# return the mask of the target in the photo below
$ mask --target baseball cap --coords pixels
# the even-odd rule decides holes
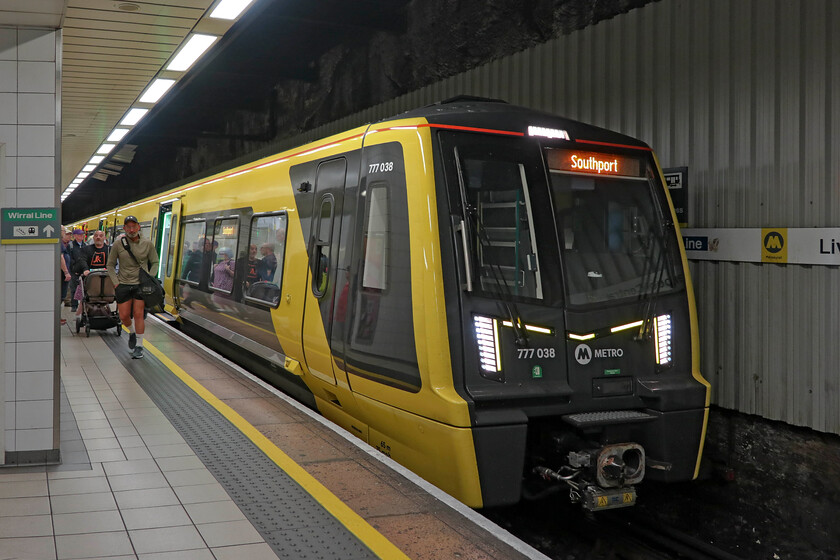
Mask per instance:
[[[79,228],[75,228],[72,233],[75,234],[83,234],[84,232],[83,230]]]
[[[127,215],[124,220],[124,224],[129,223],[127,222],[132,221],[139,224],[139,223],[138,219],[134,216],[132,215]]]

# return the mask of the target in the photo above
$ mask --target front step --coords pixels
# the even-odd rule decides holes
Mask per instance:
[[[617,410],[615,411],[606,411],[581,413],[566,415],[562,416],[562,419],[573,426],[582,429],[607,425],[624,424],[647,422],[656,420],[657,416],[643,412],[632,410]]]

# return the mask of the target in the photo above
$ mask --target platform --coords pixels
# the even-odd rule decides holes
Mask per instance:
[[[75,334],[71,319],[62,330],[62,465],[0,469],[0,558],[52,559],[137,558],[146,560],[307,559],[419,559],[457,558],[467,560],[546,558],[535,550],[308,409],[161,322],[148,320],[144,360],[130,360],[126,335],[117,337],[114,330]]]

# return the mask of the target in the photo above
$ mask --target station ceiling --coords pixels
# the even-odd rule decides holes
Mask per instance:
[[[60,186],[62,192],[82,169],[111,132],[155,77],[172,77],[178,80],[172,91],[151,110],[138,127],[138,134],[130,133],[80,188],[107,188],[104,175],[116,175],[131,162],[136,141],[182,143],[201,133],[201,123],[190,122],[190,107],[215,105],[245,103],[257,92],[266,92],[283,79],[310,79],[315,75],[317,58],[330,47],[371,30],[393,28],[403,19],[399,13],[409,0],[256,0],[237,21],[212,20],[207,16],[218,0],[169,0],[164,2],[140,0],[0,0],[0,25],[61,28],[63,45],[61,94],[62,114],[61,169]],[[184,76],[168,76],[164,67],[190,33],[207,33],[223,37]]]

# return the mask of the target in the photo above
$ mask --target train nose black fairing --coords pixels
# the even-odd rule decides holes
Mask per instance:
[[[566,402],[570,393],[564,345],[565,322],[561,305],[563,300],[559,245],[553,218],[544,163],[537,144],[523,139],[477,134],[442,132],[440,136],[450,209],[462,285],[461,330],[464,338],[465,388],[474,401],[492,409],[495,402],[517,400]]]
[[[439,132],[456,255],[460,270],[462,324],[466,390],[476,401],[550,396],[554,405],[567,402],[575,384],[569,377],[568,335],[638,321],[643,336],[651,336],[658,316],[657,303],[661,295],[685,289],[680,257],[669,228],[670,211],[659,184],[652,159],[645,149],[615,147],[600,151],[578,149],[573,142],[553,142],[563,147],[543,147],[534,139],[447,132]]]

